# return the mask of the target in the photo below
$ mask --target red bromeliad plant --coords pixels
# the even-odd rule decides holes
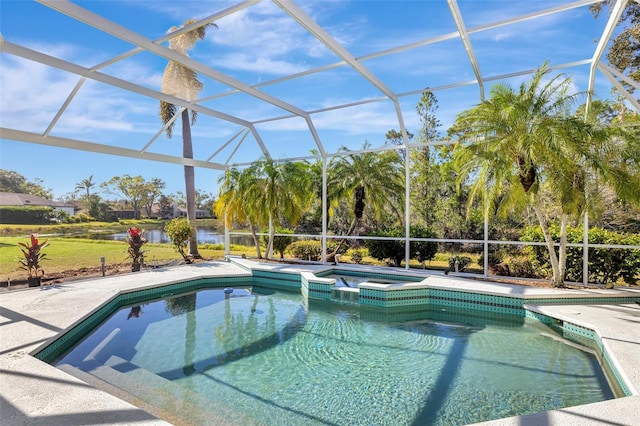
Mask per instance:
[[[132,261],[132,271],[139,271],[142,264],[144,264],[144,255],[145,251],[141,248],[147,241],[142,235],[143,231],[138,228],[129,228],[128,230],[127,243],[129,244],[128,253]]]
[[[38,239],[31,233],[30,240],[30,244],[19,242],[18,244],[22,246],[21,250],[23,254],[24,258],[19,260],[21,264],[21,269],[27,270],[29,278],[35,278],[44,276],[44,271],[40,265],[40,261],[46,258],[46,254],[40,251],[48,245],[47,240],[40,244]]]

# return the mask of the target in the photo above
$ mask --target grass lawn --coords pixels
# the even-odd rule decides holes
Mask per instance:
[[[40,263],[45,272],[45,276],[72,270],[77,270],[85,268],[100,267],[100,258],[105,257],[105,265],[129,264],[127,253],[128,244],[123,241],[95,240],[54,237],[40,237],[41,242],[46,239],[50,244],[42,251],[48,256]],[[17,242],[28,242],[28,238],[20,237],[0,237],[0,281],[26,279],[28,273],[21,269],[19,260],[23,255]],[[182,257],[168,244],[148,244],[144,245],[145,252],[145,261],[149,264],[156,262],[179,261]],[[199,252],[204,258],[218,260],[223,258],[224,250],[222,244],[212,245],[207,244],[199,246]],[[231,245],[231,254],[254,256],[256,252],[246,247]]]
[[[40,263],[45,272],[45,277],[68,271],[100,267],[100,259],[104,256],[106,265],[127,265],[129,261],[127,254],[128,245],[123,241],[79,239],[58,237],[40,237],[41,241],[45,239],[50,243],[43,251],[48,257]],[[0,237],[0,281],[25,279],[28,273],[20,268],[19,260],[22,256],[18,242],[29,242],[26,237]],[[149,243],[144,246],[145,251],[145,259],[147,264],[162,263],[181,260],[181,256],[168,244],[155,244]],[[224,249],[222,244],[205,244],[199,246],[199,251],[203,258],[214,260],[222,260],[224,255]],[[453,255],[449,253],[438,253],[435,259],[425,264],[428,269],[445,269],[448,265],[448,258]],[[255,257],[256,253],[253,247],[231,245],[230,252],[234,255],[245,255],[249,257]],[[386,265],[384,263],[365,256],[362,263],[370,265]],[[468,272],[478,272],[478,266],[473,264],[468,268]],[[410,266],[417,269],[422,267],[417,261],[411,261]],[[351,262],[348,256],[344,256],[342,261]],[[478,260],[476,254],[474,261]]]
[[[62,234],[73,234],[95,232],[108,232],[110,231],[117,232],[125,230],[129,227],[138,227],[142,225],[153,225],[162,226],[167,221],[145,219],[143,220],[122,220],[118,222],[87,222],[68,224],[64,223],[60,224],[45,224],[35,225],[13,224],[4,224],[0,225],[0,236],[14,236],[27,237],[31,234],[35,234],[39,236]]]
[[[55,235],[66,234],[96,232],[121,232],[129,227],[136,227],[147,224],[161,225],[165,222],[154,220],[128,221],[124,220],[117,223],[92,222],[73,224],[29,225],[0,225],[0,282],[26,279],[28,273],[22,269],[18,259],[23,257],[18,242],[28,242],[28,234],[36,234],[40,239],[49,241],[49,246],[42,250],[48,257],[40,263],[45,273],[45,279],[68,271],[76,271],[92,268],[100,268],[102,256],[108,268],[118,266],[125,268],[130,262],[127,255],[128,244],[124,241],[100,240],[60,237]],[[149,243],[144,246],[146,263],[150,265],[181,260],[181,256],[168,244],[155,244]],[[224,255],[224,248],[222,244],[204,244],[199,246],[199,252],[203,258],[213,260],[222,260]],[[438,253],[432,261],[426,262],[426,268],[443,270],[448,267],[448,259],[454,254],[450,253]],[[232,245],[229,252],[233,255],[244,255],[255,258],[256,252],[254,247]],[[465,270],[469,272],[482,272],[476,263],[478,255],[467,254],[474,262]],[[361,263],[367,265],[387,266],[384,262],[365,256]],[[202,222],[198,221],[198,225],[217,226],[218,222],[214,220],[207,220]],[[421,269],[422,265],[413,260],[409,263],[411,268]],[[349,256],[342,256],[342,262],[353,263]],[[296,260],[285,255],[285,259]]]

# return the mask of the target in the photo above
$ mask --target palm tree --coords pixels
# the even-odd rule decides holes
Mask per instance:
[[[95,187],[95,182],[93,182],[93,176],[92,174],[89,178],[85,179],[84,179],[80,182],[76,184],[75,189],[77,191],[85,191],[85,198],[88,200],[90,196],[90,190],[94,185]]]
[[[319,213],[320,219],[323,216],[322,211],[323,181],[323,164],[324,160],[319,157],[319,152],[313,148],[310,153],[316,157],[315,161],[305,161],[308,170],[311,190],[313,194],[312,209]],[[330,215],[338,204],[338,200],[334,197],[332,197],[328,193],[326,208],[326,220],[328,221]]]
[[[310,175],[307,164],[302,162],[275,162],[271,159],[261,159],[250,167],[252,174],[258,178],[253,183],[252,193],[256,195],[256,204],[266,211],[268,218],[269,237],[266,252],[267,258],[273,258],[273,243],[275,235],[275,226],[280,225],[281,219],[285,219],[291,226],[295,226],[302,217],[303,213],[308,209],[313,199],[313,194],[310,190]]]
[[[336,157],[331,164],[328,182],[328,191],[332,200],[352,198],[353,219],[346,236],[350,235],[360,227],[366,206],[371,208],[375,217],[379,218],[386,208],[390,208],[397,217],[400,223],[404,222],[403,212],[400,207],[404,194],[404,176],[402,172],[402,162],[398,155],[392,151],[383,152],[365,152]],[[335,249],[333,255],[337,253],[346,240],[342,240]],[[366,142],[362,149],[366,151],[370,145]],[[341,150],[346,151],[345,146]]]
[[[162,92],[190,101],[194,100],[202,88],[202,84],[198,79],[196,72],[174,61],[170,61],[164,71],[162,85]],[[189,250],[190,256],[199,257],[195,224],[195,179],[193,166],[184,165],[187,217],[193,228],[192,235],[190,239]],[[207,24],[172,38],[169,43],[169,48],[183,55],[188,56],[187,51],[193,48],[197,41],[205,38]],[[191,111],[191,121],[189,117],[189,109],[182,109],[181,116],[182,126],[183,158],[193,159],[193,150],[191,132],[191,126],[195,121],[197,115],[195,111]],[[166,127],[167,136],[171,138],[174,123],[173,119],[178,109],[175,105],[160,100],[160,115],[163,123]],[[187,20],[181,28],[197,21]],[[171,27],[168,32],[173,32],[179,28]]]
[[[283,219],[293,226],[298,222],[311,203],[313,194],[310,190],[310,177],[307,164],[299,162],[288,162],[278,163],[270,159],[261,159],[242,171],[232,168],[220,180],[221,187],[216,207],[216,214],[225,218],[228,227],[234,222],[241,223],[246,223],[250,225],[259,258],[261,258],[259,242],[255,230],[268,225],[269,237],[266,253],[267,258],[271,258],[273,254],[273,242],[275,235],[275,228]]]
[[[249,225],[256,248],[258,259],[262,258],[259,239],[256,233],[267,223],[267,219],[264,210],[258,206],[256,200],[258,195],[253,192],[260,187],[255,183],[256,177],[253,169],[249,168],[242,170],[235,168],[231,168],[219,179],[220,189],[219,196],[215,205],[216,216],[224,218],[226,226],[230,227],[235,223]]]
[[[613,186],[622,197],[639,201],[640,194],[632,189],[640,185],[640,176],[623,161],[612,161],[611,153],[626,153],[623,129],[571,116],[572,106],[580,94],[570,94],[571,80],[563,75],[548,78],[549,70],[546,63],[533,74],[531,81],[523,83],[517,91],[505,84],[498,84],[492,88],[488,99],[459,115],[450,132],[459,136],[459,144],[455,147],[454,160],[460,172],[458,184],[473,178],[468,201],[470,206],[476,196],[482,196],[487,213],[492,206],[501,215],[512,209],[532,208],[541,227],[550,257],[554,286],[563,286],[566,267],[566,233],[569,220],[578,218],[588,210],[591,202],[587,194],[588,179],[596,175]],[[557,254],[549,229],[550,220],[543,209],[545,193],[550,193],[560,227],[560,240]],[[633,164],[639,164],[637,154]]]

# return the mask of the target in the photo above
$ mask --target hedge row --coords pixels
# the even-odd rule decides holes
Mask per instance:
[[[622,279],[626,284],[637,285],[640,278],[640,249],[604,248],[589,248],[588,257],[589,282],[603,284],[614,283]],[[640,245],[640,234],[627,234],[610,231],[600,228],[590,228],[589,233],[589,244],[629,245]],[[583,267],[583,252],[582,247],[567,247],[566,280],[578,282],[582,281]],[[532,262],[545,271],[550,270],[549,257],[546,246],[528,246],[525,251]],[[545,241],[539,226],[526,228],[521,241]],[[582,228],[569,227],[567,231],[567,243],[583,243],[583,232]],[[559,241],[559,227],[551,227],[550,231],[554,241]]]
[[[53,213],[53,209],[49,207],[39,206],[0,206],[0,223],[7,224],[46,224],[50,223]]]

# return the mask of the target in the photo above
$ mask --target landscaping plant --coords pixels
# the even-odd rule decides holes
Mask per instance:
[[[192,228],[187,218],[176,218],[165,224],[164,230],[171,242],[171,244],[178,253],[182,256],[186,263],[190,264],[192,262],[190,257],[187,255],[186,250],[192,234]]]
[[[41,277],[44,276],[44,271],[40,265],[40,261],[46,259],[46,254],[41,252],[48,244],[46,240],[42,243],[31,233],[30,240],[30,245],[22,242],[17,243],[22,246],[21,250],[24,257],[20,259],[21,269],[28,271],[29,286],[39,286]]]
[[[398,237],[398,240],[366,240],[365,243],[371,257],[380,260],[391,259],[396,267],[401,266],[401,262],[405,259],[405,243],[403,239],[399,239],[404,236],[405,230],[404,226],[395,227],[395,228],[369,232],[369,236],[392,237]],[[410,241],[410,258],[418,260],[424,267],[424,262],[433,259],[437,252],[438,246],[436,242],[428,241]],[[415,238],[435,238],[436,234],[428,228],[417,225],[410,226],[410,237]]]
[[[284,253],[288,246],[295,241],[295,237],[287,235],[274,235],[273,240],[273,251],[280,254],[280,259],[284,259]],[[291,229],[287,228],[283,228],[277,227],[275,230],[276,234],[292,234],[295,232]],[[267,247],[269,243],[269,237],[270,236],[266,235],[261,237],[262,243]]]
[[[449,266],[445,271],[445,275],[447,275],[451,272],[463,272],[466,267],[472,263],[472,259],[467,256],[461,256],[457,255],[449,258]]]
[[[591,247],[589,251],[588,262],[589,282],[605,285],[612,288],[615,283],[622,281],[629,285],[638,285],[640,274],[640,250],[633,249]],[[589,244],[634,245],[640,245],[640,234],[614,232],[596,227],[589,229]],[[582,247],[567,247],[567,263],[565,279],[572,282],[581,282],[583,272]],[[547,272],[551,269],[543,246],[530,246],[525,249],[531,262],[539,267],[540,271]],[[526,229],[521,241],[543,241],[544,237],[539,226],[531,226]],[[566,232],[568,243],[583,243],[583,228],[568,227]],[[549,232],[554,241],[560,241],[560,230],[556,224],[552,224]]]
[[[128,254],[131,259],[132,263],[132,272],[136,272],[140,270],[141,265],[144,264],[144,255],[145,251],[141,248],[147,241],[142,235],[144,231],[139,228],[128,228],[128,235],[126,240],[129,245]]]

